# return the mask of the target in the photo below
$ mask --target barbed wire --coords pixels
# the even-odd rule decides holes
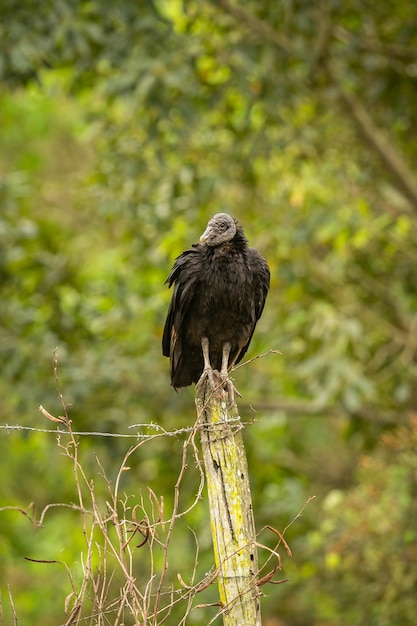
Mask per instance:
[[[124,433],[117,433],[93,431],[79,431],[58,429],[49,429],[34,427],[19,425],[15,425],[6,424],[0,425],[0,430],[29,431],[59,435],[95,436],[102,437],[127,438],[134,439],[148,439],[160,436],[167,436],[174,437],[192,432],[193,426],[181,428],[173,431],[169,431],[157,424],[149,423],[147,424],[136,424],[129,427],[130,428],[140,428],[153,429],[160,432],[148,433],[149,434],[141,433],[130,434]]]

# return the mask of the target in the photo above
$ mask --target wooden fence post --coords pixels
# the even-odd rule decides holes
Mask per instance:
[[[218,583],[224,626],[261,626],[261,618],[258,581],[258,562],[256,546],[256,536],[250,489],[247,460],[242,435],[242,426],[236,403],[230,401],[229,396],[223,389],[213,390],[207,380],[196,387],[196,405],[199,421],[202,449],[206,476],[215,561],[218,573]]]

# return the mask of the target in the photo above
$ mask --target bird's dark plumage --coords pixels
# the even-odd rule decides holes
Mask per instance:
[[[225,369],[240,361],[248,349],[256,324],[262,313],[269,288],[270,274],[267,263],[257,250],[248,246],[243,230],[236,220],[224,213],[219,213],[210,220],[198,244],[185,251],[178,257],[166,282],[174,289],[166,320],[162,342],[163,354],[171,359],[171,384],[175,389],[197,383],[205,367],[201,339],[207,338],[211,368],[225,373]]]

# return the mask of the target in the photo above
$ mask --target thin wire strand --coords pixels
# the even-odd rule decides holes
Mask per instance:
[[[149,439],[157,437],[166,436],[176,437],[177,436],[190,433],[193,429],[193,427],[187,427],[173,431],[166,431],[159,426],[154,424],[140,424],[134,425],[130,428],[141,427],[150,429],[152,428],[156,431],[163,431],[150,434],[137,433],[135,434],[115,433],[103,432],[77,431],[70,431],[59,429],[45,429],[19,425],[13,425],[6,424],[0,425],[0,429],[5,430],[21,430],[60,435],[94,436],[103,437],[125,438],[136,439]]]

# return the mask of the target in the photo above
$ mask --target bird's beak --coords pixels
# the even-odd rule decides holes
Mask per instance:
[[[201,244],[208,240],[210,233],[211,235],[211,229],[212,228],[208,227],[201,236],[199,240],[200,245]]]

